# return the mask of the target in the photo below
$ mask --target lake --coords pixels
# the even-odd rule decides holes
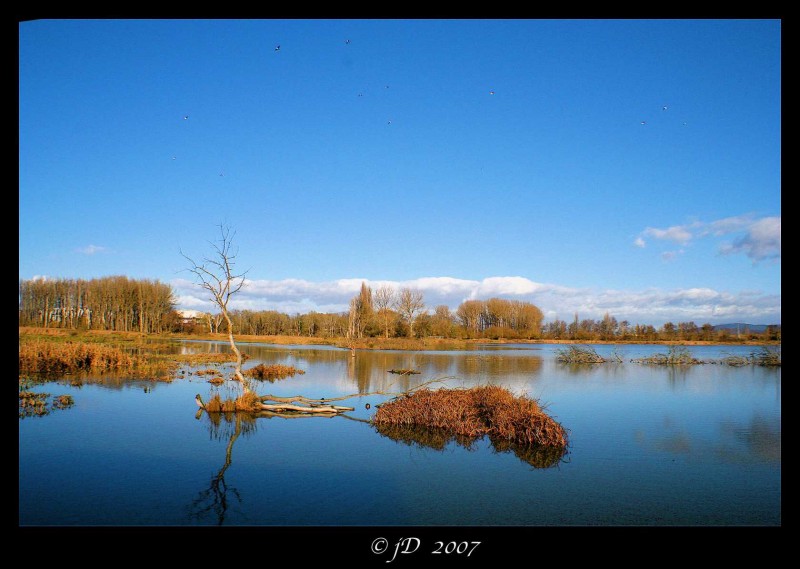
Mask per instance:
[[[424,526],[767,525],[781,525],[781,368],[704,365],[681,367],[629,364],[628,359],[667,351],[664,345],[594,346],[600,354],[623,353],[626,363],[575,367],[556,362],[557,345],[512,344],[455,352],[356,351],[310,346],[278,346],[240,343],[248,368],[260,363],[294,365],[307,373],[271,383],[259,382],[258,393],[331,398],[347,394],[402,390],[437,377],[452,387],[494,383],[535,398],[569,431],[570,447],[562,458],[526,460],[509,451],[496,450],[486,438],[464,446],[453,440],[413,435],[391,437],[365,422],[344,417],[324,418],[229,420],[198,412],[194,395],[228,394],[230,387],[213,388],[204,376],[192,375],[167,383],[88,377],[78,386],[67,380],[39,385],[32,390],[73,396],[74,407],[19,420],[19,524],[25,526],[189,526],[193,525],[272,526]],[[386,396],[369,394],[341,403],[356,407],[350,418],[367,420]],[[701,360],[751,352],[748,346],[706,346],[689,348]],[[178,353],[228,352],[226,343],[184,341],[173,346]],[[388,369],[419,369],[420,375],[398,376]]]

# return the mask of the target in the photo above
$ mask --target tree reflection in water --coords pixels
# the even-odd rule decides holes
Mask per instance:
[[[192,503],[190,516],[194,519],[201,520],[208,517],[215,518],[217,525],[223,525],[230,504],[229,495],[241,504],[241,497],[237,489],[227,484],[225,480],[225,474],[232,462],[232,452],[234,444],[240,435],[248,436],[256,431],[256,416],[246,413],[204,413],[201,408],[196,415],[196,419],[202,419],[203,415],[207,415],[211,439],[216,440],[229,440],[226,449],[225,460],[221,468],[211,478],[208,488],[200,492]]]

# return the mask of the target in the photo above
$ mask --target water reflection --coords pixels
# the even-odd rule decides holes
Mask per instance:
[[[643,432],[637,431],[634,436],[638,443],[656,450],[697,460],[713,460],[727,463],[744,464],[769,463],[781,464],[781,421],[779,417],[767,417],[756,414],[747,421],[728,419],[721,421],[718,425],[718,435],[713,442],[703,439],[697,434],[691,434],[690,430],[674,423],[669,417],[665,418],[663,428],[664,434],[648,440]]]
[[[217,525],[223,525],[230,504],[229,495],[241,503],[241,497],[237,489],[228,485],[225,480],[225,473],[232,463],[232,453],[234,444],[241,435],[248,436],[256,431],[256,421],[254,416],[246,413],[206,413],[211,440],[228,440],[224,462],[221,468],[211,476],[208,489],[201,490],[190,507],[190,517],[197,520],[201,520],[209,517],[216,520]],[[196,418],[201,420],[204,414],[201,408],[197,413]]]
[[[440,451],[444,451],[447,445],[452,442],[468,450],[473,450],[479,438],[455,435],[444,429],[405,425],[383,424],[372,425],[380,435],[409,446]],[[504,439],[489,437],[494,452],[499,453],[511,452],[523,461],[538,469],[556,466],[565,458],[567,451],[565,447],[528,446],[519,445]]]

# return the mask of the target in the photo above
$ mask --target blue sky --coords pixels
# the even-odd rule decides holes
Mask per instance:
[[[235,228],[239,267],[250,270],[237,306],[291,312],[343,310],[361,282],[420,288],[430,306],[493,296],[526,300],[539,304],[547,318],[600,317],[607,311],[621,319],[659,325],[667,320],[781,322],[781,24],[780,20],[43,20],[19,24],[19,277],[95,277],[118,274],[173,283],[181,308],[207,308],[179,251],[202,258],[222,222]]]

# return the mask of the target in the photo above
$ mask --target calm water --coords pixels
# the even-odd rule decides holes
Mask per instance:
[[[259,393],[328,397],[381,390],[400,391],[427,379],[442,378],[451,386],[492,383],[538,398],[570,432],[571,447],[565,457],[548,468],[545,461],[526,462],[511,452],[500,452],[484,439],[467,448],[453,441],[433,449],[430,438],[397,440],[379,433],[370,424],[341,417],[213,422],[206,413],[196,417],[195,393],[207,398],[214,390],[203,376],[190,375],[171,384],[123,381],[45,384],[35,390],[74,396],[74,408],[19,421],[19,524],[28,525],[429,525],[781,525],[781,369],[708,365],[684,368],[652,367],[629,363],[575,368],[555,362],[556,345],[490,347],[466,352],[357,352],[328,348],[242,344],[248,367],[264,362],[294,365],[307,373],[259,387]],[[351,399],[354,419],[367,419],[385,397],[373,395]],[[751,351],[746,347],[692,347],[695,356],[705,359]],[[185,342],[175,347],[182,352],[228,351],[224,343]],[[626,359],[667,351],[663,346],[616,346]],[[422,374],[403,378],[387,372],[394,368],[416,368]],[[610,354],[614,346],[596,346],[600,354]]]

